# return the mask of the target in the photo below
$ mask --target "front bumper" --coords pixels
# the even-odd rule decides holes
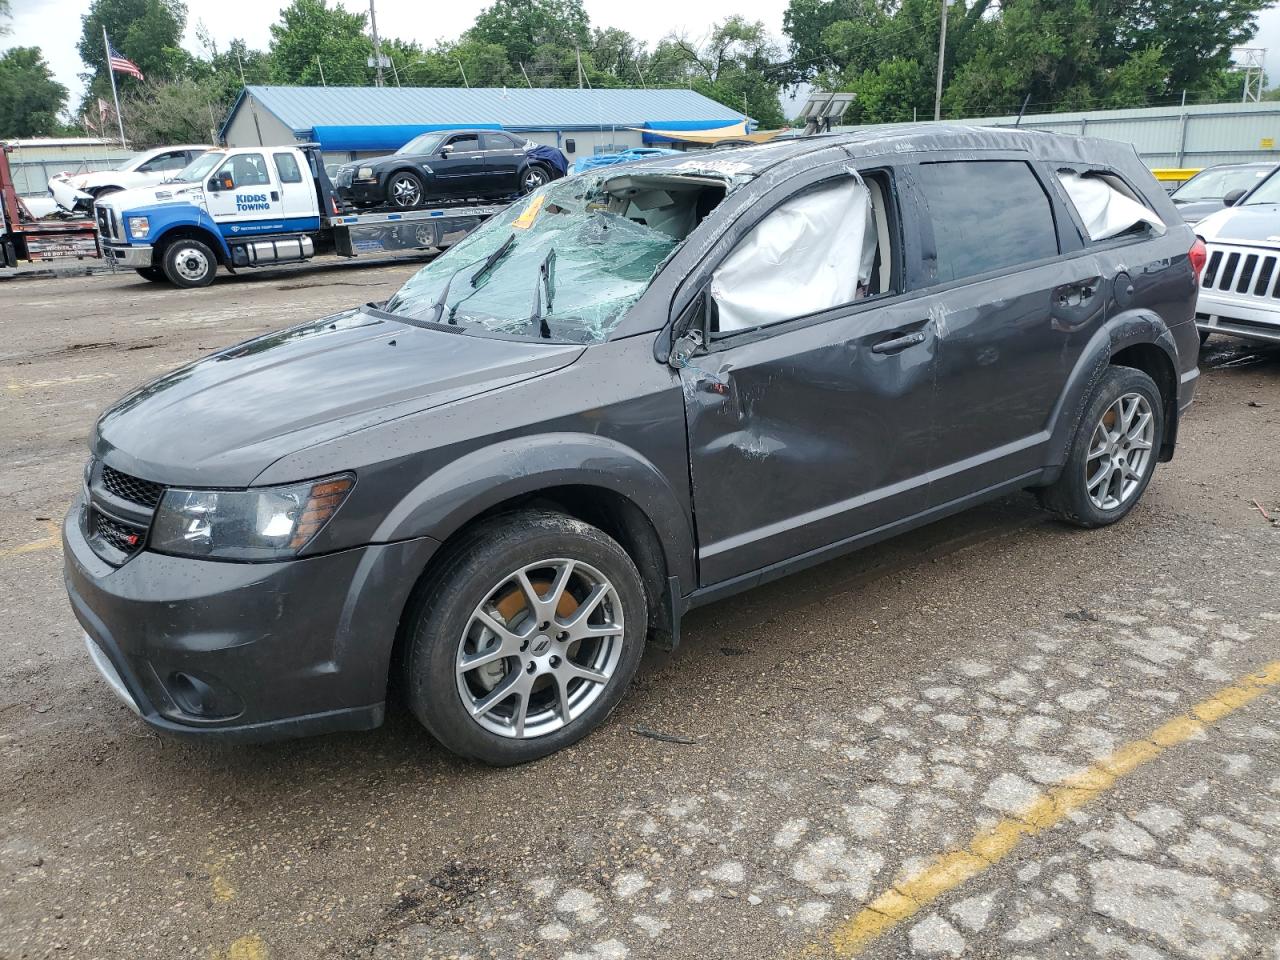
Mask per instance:
[[[153,266],[153,247],[149,245],[128,245],[107,243],[104,238],[101,244],[103,256],[119,265],[137,269]]]
[[[1273,304],[1257,298],[1244,296],[1238,297],[1201,288],[1196,307],[1196,325],[1199,330],[1211,333],[1219,333],[1247,339],[1271,342],[1280,342],[1280,300]]]
[[[337,186],[335,190],[340,199],[358,206],[364,206],[383,205],[387,203],[385,186],[380,179],[373,181],[353,181],[350,185]]]
[[[438,544],[428,538],[355,548],[332,554],[275,563],[230,563],[171,557],[144,550],[118,568],[106,563],[92,551],[83,533],[82,500],[78,497],[63,525],[66,586],[73,611],[85,631],[90,653],[109,685],[149,724],[166,732],[236,740],[266,740],[343,730],[371,729],[382,722],[391,653],[402,609],[416,580]]]

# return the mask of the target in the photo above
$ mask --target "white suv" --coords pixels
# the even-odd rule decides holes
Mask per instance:
[[[1196,232],[1207,244],[1208,260],[1202,275],[1196,314],[1196,322],[1203,342],[1211,333],[1220,333],[1248,340],[1280,342],[1280,176],[1273,174],[1232,205],[1210,215],[1196,224]]]
[[[213,148],[207,145],[185,145],[158,148],[138,154],[116,169],[78,174],[59,173],[49,180],[48,187],[59,207],[70,211],[91,209],[94,201],[100,197],[125,189],[150,186],[160,183],[182,170],[195,158]]]

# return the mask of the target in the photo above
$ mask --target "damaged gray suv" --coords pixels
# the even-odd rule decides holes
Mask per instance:
[[[394,686],[429,731],[451,750],[495,765],[525,762],[573,743],[604,720],[626,692],[647,641],[674,647],[686,610],[1010,492],[1032,488],[1051,512],[1085,528],[1114,523],[1134,507],[1160,461],[1169,460],[1198,376],[1194,300],[1205,251],[1131,149],[1114,143],[1015,131],[930,125],[656,159],[559,180],[528,195],[420,271],[391,299],[261,337],[214,354],[141,387],[104,413],[93,431],[83,487],[64,523],[67,588],[93,660],[118,694],[155,728],[206,737],[255,739],[377,727]]]

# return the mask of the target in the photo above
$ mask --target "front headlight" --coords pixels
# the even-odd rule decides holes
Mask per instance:
[[[356,179],[366,180],[370,179],[374,179],[374,173],[372,167],[360,167],[356,172]]]
[[[293,485],[236,491],[167,489],[157,510],[150,535],[150,548],[158,552],[203,558],[233,560],[276,560],[296,556],[315,536],[347,497],[355,481],[351,473]]]
[[[128,227],[131,236],[138,239],[142,239],[147,237],[149,233],[149,218],[145,216],[132,216],[128,218]]]

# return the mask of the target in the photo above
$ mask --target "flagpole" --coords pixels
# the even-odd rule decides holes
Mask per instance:
[[[116,83],[114,76],[114,70],[111,64],[111,50],[105,24],[103,26],[104,49],[108,71],[116,109],[122,148],[127,148],[122,116]]]

